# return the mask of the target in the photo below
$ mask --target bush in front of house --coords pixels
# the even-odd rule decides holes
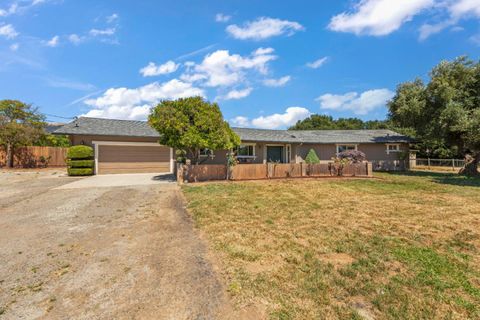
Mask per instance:
[[[366,160],[366,155],[362,151],[356,150],[347,150],[336,154],[336,157],[332,158],[334,164],[330,164],[330,168],[331,174],[337,175],[339,176],[343,176],[343,171],[346,165],[361,163]]]
[[[68,148],[67,155],[67,159],[72,160],[74,160],[93,159],[94,155],[94,151],[92,147],[83,145],[76,145],[78,146],[73,146]]]
[[[93,168],[68,168],[67,171],[69,176],[88,176],[93,175]]]
[[[70,147],[67,153],[67,171],[69,176],[84,176],[93,175],[94,171],[94,162],[93,158],[94,156],[94,152],[93,148],[89,146],[80,145]]]
[[[67,160],[67,164],[69,167],[80,168],[93,168],[94,166],[95,161],[93,160]]]
[[[357,163],[362,162],[366,160],[366,155],[362,151],[356,150],[347,150],[337,154],[337,158],[343,160],[343,159],[348,161],[348,163]]]
[[[314,149],[310,149],[305,159],[305,162],[308,164],[318,164],[320,161]]]

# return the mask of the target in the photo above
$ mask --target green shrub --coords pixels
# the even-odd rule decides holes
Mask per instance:
[[[78,146],[73,146],[69,148],[67,153],[67,157],[69,160],[86,159],[92,159],[94,156],[94,151],[92,147],[83,145],[76,145]]]
[[[69,176],[84,176],[93,175],[93,168],[68,168],[67,171]]]
[[[93,168],[94,166],[94,160],[67,160],[67,164],[69,167],[78,168]]]
[[[305,159],[305,162],[308,164],[318,164],[320,161],[314,149],[310,149]]]

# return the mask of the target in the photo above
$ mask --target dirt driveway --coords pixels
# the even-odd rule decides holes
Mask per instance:
[[[0,172],[0,319],[33,319],[38,318],[71,319],[218,319],[230,318],[228,303],[224,289],[209,259],[205,243],[199,238],[185,209],[183,200],[177,186],[173,183],[161,182],[157,184],[115,187],[61,189],[57,188],[77,179],[61,176],[64,172],[43,171],[39,173],[24,172],[20,174]]]

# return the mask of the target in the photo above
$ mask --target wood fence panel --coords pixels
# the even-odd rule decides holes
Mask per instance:
[[[322,163],[318,164],[305,164],[306,168],[306,175],[309,176],[314,177],[325,176],[329,176],[331,175],[330,168],[330,164],[326,163]]]
[[[196,182],[214,180],[226,180],[227,176],[227,165],[186,165],[184,170],[185,174],[185,179],[190,182]]]
[[[336,170],[328,163],[313,164],[309,165],[304,163],[294,164],[285,164],[270,163],[266,164],[241,164],[234,166],[231,170],[230,180],[252,180],[278,178],[320,177],[337,176]],[[215,180],[227,180],[227,165],[184,165],[184,180],[191,182]],[[353,176],[364,177],[371,176],[371,163],[361,163],[344,166],[343,173],[344,176]]]
[[[28,146],[26,147],[20,147],[15,149],[14,160],[14,167],[30,168],[46,166],[44,165],[47,164],[47,167],[66,167],[66,157],[68,148],[56,147],[32,146]],[[4,150],[0,150],[0,166],[6,166],[6,153]],[[46,162],[41,161],[42,157]]]
[[[269,170],[269,177],[272,178],[280,178],[301,177],[302,175],[302,169],[301,164],[270,164],[272,170]]]
[[[343,175],[346,176],[367,176],[368,174],[367,169],[367,163],[356,163],[358,164],[354,164],[346,165],[343,170]]]
[[[232,180],[248,180],[267,179],[267,164],[240,164],[232,167]]]

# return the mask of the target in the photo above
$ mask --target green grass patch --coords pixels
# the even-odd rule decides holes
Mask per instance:
[[[362,319],[368,317],[379,319],[480,319],[480,187],[480,180],[445,174],[416,172],[405,174],[380,173],[375,175],[376,179],[323,179],[259,181],[236,183],[215,183],[183,186],[183,190],[197,226],[205,232],[220,258],[228,290],[234,302],[241,306],[250,303],[263,305],[271,319]]]

